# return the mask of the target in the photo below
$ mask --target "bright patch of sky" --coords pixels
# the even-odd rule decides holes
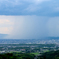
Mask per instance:
[[[10,16],[6,17],[8,16],[0,16],[0,33],[3,34],[10,34],[11,30],[12,31],[14,23],[13,20],[12,16],[10,20]]]

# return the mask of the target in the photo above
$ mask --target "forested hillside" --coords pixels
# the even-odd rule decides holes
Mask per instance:
[[[34,59],[35,56],[33,54],[21,53],[7,53],[5,54],[0,54],[0,59]]]
[[[55,51],[47,52],[43,54],[42,55],[40,58],[41,59],[59,59],[59,50],[57,51]]]

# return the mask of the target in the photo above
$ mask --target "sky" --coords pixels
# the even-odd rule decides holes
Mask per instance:
[[[42,37],[59,37],[59,2],[58,4],[59,0],[0,0],[0,35],[4,34],[3,35],[3,37],[1,38],[6,39],[38,39]]]

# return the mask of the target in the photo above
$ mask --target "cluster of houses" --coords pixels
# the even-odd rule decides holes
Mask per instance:
[[[59,50],[59,47],[58,46],[52,47],[45,47],[45,46],[40,48],[40,47],[34,45],[28,46],[29,45],[23,46],[12,46],[9,45],[5,46],[0,46],[0,53],[7,53],[16,52],[29,53],[35,53],[36,52],[41,53],[50,51],[54,51]]]

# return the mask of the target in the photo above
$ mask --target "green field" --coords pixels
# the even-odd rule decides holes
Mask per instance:
[[[32,53],[30,54],[38,55],[41,53]]]
[[[21,53],[18,51],[11,51],[8,53],[13,53],[13,52],[17,53]]]
[[[49,50],[45,51],[43,52],[49,52]]]

